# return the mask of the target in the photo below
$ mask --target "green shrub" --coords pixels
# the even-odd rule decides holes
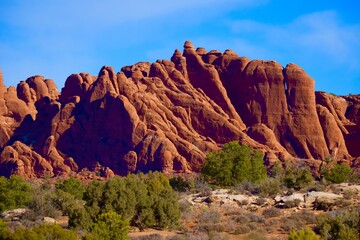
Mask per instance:
[[[85,204],[85,209],[91,219],[96,219],[96,218],[101,212],[101,208],[103,207],[104,203],[104,196],[103,196],[105,189],[104,191],[105,182],[97,181],[98,180],[94,180],[87,184],[83,197],[83,198],[86,203]],[[78,212],[80,216],[84,215],[82,211],[76,211]],[[71,215],[69,221],[77,222],[77,220],[75,219],[71,219]],[[78,214],[75,214],[76,218]]]
[[[190,191],[193,187],[194,189],[194,181],[190,180],[187,180],[180,176],[178,176],[176,177],[170,178],[169,182],[171,186],[175,191],[182,192]]]
[[[5,222],[4,223],[2,219],[0,219],[0,239],[5,240],[9,239],[9,235],[10,235],[9,231],[7,229],[7,224]]]
[[[80,209],[75,209],[70,213],[68,214],[69,218],[69,227],[85,230],[90,230],[93,225],[93,220],[90,215],[85,209],[86,208],[78,208]]]
[[[332,212],[326,215],[320,215],[317,220],[317,228],[321,235],[325,240],[346,239],[346,240],[359,239],[360,235],[360,209],[352,209],[354,210],[338,211]]]
[[[6,225],[0,220],[0,239],[3,240],[50,240],[54,239],[59,240],[77,240],[77,233],[71,230],[64,229],[60,226],[55,224],[44,224],[30,228],[19,228],[12,232],[6,229]]]
[[[9,240],[31,240],[35,239],[40,240],[44,240],[46,239],[45,236],[38,234],[31,229],[25,228],[20,228],[16,230],[14,231],[16,232],[8,232],[8,234],[7,238],[4,239]]]
[[[54,205],[64,213],[67,215],[68,215],[76,209],[84,207],[85,201],[77,199],[75,196],[67,192],[65,192],[61,190],[56,190],[55,192],[52,200]]]
[[[0,175],[0,212],[2,212],[9,209],[13,209],[26,206],[31,200],[31,186],[20,177],[15,175],[13,175],[8,179]]]
[[[258,188],[258,192],[261,196],[266,197],[273,197],[279,193],[281,189],[281,184],[280,180],[281,179],[269,177],[271,178],[267,178],[260,181],[257,188]]]
[[[108,212],[114,212],[122,216],[123,220],[129,220],[131,225],[143,229],[148,227],[169,228],[177,226],[180,218],[180,213],[177,193],[171,187],[168,179],[162,173],[154,172],[156,173],[141,174],[135,175],[131,174],[124,178],[118,177],[112,178],[105,182],[93,181],[86,186],[83,198],[85,202],[85,209],[78,209],[73,213],[69,213],[69,222],[78,228],[82,224],[79,218],[84,218],[88,222],[88,217],[94,222],[100,214]],[[87,226],[91,225],[90,222]]]
[[[110,240],[116,239],[123,240],[128,239],[128,225],[129,225],[128,221],[122,219],[122,217],[118,214],[114,212],[107,212],[107,213],[100,214],[96,222],[92,228],[91,233],[95,239]]]
[[[73,177],[69,177],[71,178],[67,179],[61,183],[56,183],[56,188],[68,193],[69,193],[74,196],[78,199],[82,199],[83,198],[83,194],[85,190],[85,187],[83,183],[79,180]]]
[[[44,216],[54,217],[53,218],[57,217],[62,214],[61,213],[54,202],[55,198],[55,194],[54,190],[47,186],[41,185],[43,186],[32,186],[32,188],[31,201],[27,204],[29,208],[33,211],[34,218],[40,218]]]
[[[320,239],[313,230],[312,230],[308,228],[305,228],[298,231],[291,231],[289,236],[288,239],[289,240],[318,240]]]
[[[231,186],[246,181],[258,182],[267,177],[266,170],[263,160],[263,155],[260,151],[252,149],[252,148],[246,145],[241,145],[236,141],[225,144],[223,150],[218,152],[212,152],[207,155],[206,160],[201,170],[201,173],[205,180],[212,184],[215,184],[221,186]]]
[[[334,183],[340,183],[344,182],[348,180],[352,177],[352,168],[344,163],[340,163],[342,164],[337,164],[332,167],[325,168],[322,173],[323,177],[327,180]]]
[[[307,186],[312,182],[314,181],[314,179],[310,171],[309,167],[302,167],[300,168],[295,166],[291,164],[288,164],[285,170],[284,183],[286,187],[291,188],[298,190]]]
[[[135,174],[134,179],[133,188],[137,193],[137,203],[135,207],[135,214],[130,221],[136,226],[141,227],[143,226],[148,227],[171,228],[179,225],[180,213],[177,193],[172,188],[169,183],[169,180],[162,174],[158,172],[154,172],[146,175],[140,175],[140,179],[136,181]],[[139,182],[144,181],[144,191],[139,189]],[[125,179],[132,179],[128,177]],[[145,197],[138,197],[142,195]]]
[[[64,229],[60,226],[56,224],[43,224],[38,226],[37,226],[32,229],[39,237],[38,239],[42,239],[42,235],[46,240],[54,239],[59,240],[76,240],[77,236],[76,232],[66,229]]]
[[[282,181],[285,175],[285,170],[281,162],[279,161],[277,161],[271,168],[269,172],[269,177],[276,178]]]

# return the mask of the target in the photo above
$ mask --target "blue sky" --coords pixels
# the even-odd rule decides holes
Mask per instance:
[[[275,60],[284,66],[288,63],[293,62],[301,66],[316,82],[315,89],[341,95],[360,94],[360,2],[356,0],[342,1],[336,0],[294,1],[272,0],[187,0],[177,1],[157,0],[147,1],[143,0],[131,1],[103,0],[16,0],[10,1],[2,0],[0,4],[0,66],[7,86],[14,85],[30,76],[39,74],[55,80],[60,90],[68,76],[73,73],[88,72],[96,76],[102,65],[111,65],[117,72],[125,65],[130,65],[140,61],[154,62],[158,59],[169,59],[176,48],[182,50],[184,41],[189,40],[197,47],[201,46],[208,50],[215,49],[222,51],[232,49],[240,55],[254,59]]]

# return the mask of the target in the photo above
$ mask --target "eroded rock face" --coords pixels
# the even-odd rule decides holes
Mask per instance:
[[[52,80],[46,80],[41,76],[35,76],[19,83],[16,89],[13,87],[6,88],[3,84],[3,80],[1,75],[0,80],[0,148],[1,152],[0,159],[0,175],[8,176],[12,174],[17,174],[27,178],[50,176],[54,176],[54,169],[51,161],[51,157],[43,155],[41,149],[44,146],[37,147],[35,142],[41,142],[41,135],[45,139],[49,136],[45,126],[51,125],[53,118],[51,111],[58,111],[60,104],[55,102],[59,95],[56,86]],[[50,107],[50,105],[58,107]]]
[[[358,95],[354,95],[346,97],[345,98],[348,104],[348,106],[347,110],[345,114],[346,118],[350,120],[350,123],[346,124],[344,124],[346,128],[349,133],[345,135],[345,138],[346,144],[349,150],[349,153],[353,156],[360,156],[360,150],[359,146],[360,140],[360,96]]]
[[[228,91],[231,101],[247,126],[263,123],[274,132],[277,141],[293,156],[309,159],[322,159],[330,154],[319,119],[316,109],[316,101],[314,90],[314,80],[309,77],[300,67],[294,64],[288,64],[285,68],[273,61],[261,61],[257,60],[251,61],[246,58],[240,58],[233,54],[225,54],[213,62],[221,74],[223,83]],[[346,146],[344,146],[343,152],[336,157],[344,157],[347,153]]]
[[[96,78],[86,73],[73,74],[67,78],[60,95],[53,81],[37,75],[19,83],[16,89],[12,87],[6,89],[0,76],[0,144],[1,151],[0,166],[1,175],[15,173],[29,178],[47,175],[64,175],[87,168],[102,172],[106,176],[142,171],[157,170],[169,173],[199,171],[208,152],[221,149],[222,144],[236,140],[265,152],[266,163],[271,164],[278,160],[286,161],[293,158],[322,159],[330,155],[338,159],[349,160],[360,155],[352,140],[359,138],[360,102],[358,97],[342,98],[314,91],[314,80],[295,64],[288,64],[285,68],[274,61],[251,60],[227,49],[224,53],[214,50],[208,51],[203,48],[196,48],[187,40],[183,52],[176,50],[170,60],[159,60],[154,63],[142,62],[122,68],[117,74],[112,67],[104,66]]]
[[[49,161],[43,158],[42,156],[31,149],[26,145],[18,141],[17,141],[11,146],[6,146],[3,150],[0,156],[0,174],[8,177],[12,174],[16,174],[21,176],[25,178],[29,178],[50,176],[54,176],[53,168]]]

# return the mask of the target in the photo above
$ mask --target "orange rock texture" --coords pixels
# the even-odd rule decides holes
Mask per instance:
[[[170,60],[159,60],[154,63],[140,62],[131,66],[126,66],[116,73],[112,67],[104,66],[97,77],[84,73],[70,75],[60,93],[53,81],[40,76],[33,76],[13,87],[5,88],[0,72],[0,175],[18,174],[26,178],[65,175],[85,169],[106,169],[109,175],[153,171],[157,170],[167,173],[198,172],[208,152],[221,149],[222,144],[232,141],[245,143],[264,152],[268,165],[278,160],[284,161],[295,159],[322,160],[330,155],[339,160],[353,160],[360,156],[360,151],[357,146],[360,141],[360,96],[340,97],[314,91],[314,81],[305,71],[295,64],[291,63],[284,67],[274,61],[251,60],[227,49],[224,53],[213,50],[208,52],[203,48],[196,48],[187,40],[183,52],[176,50]]]

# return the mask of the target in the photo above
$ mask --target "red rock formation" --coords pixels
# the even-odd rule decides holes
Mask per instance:
[[[344,124],[346,128],[349,133],[345,135],[345,138],[346,144],[350,154],[353,156],[360,156],[360,150],[359,146],[360,140],[360,96],[358,95],[352,95],[345,98],[347,100],[348,106],[347,110],[346,111],[346,117],[350,122],[346,124]]]
[[[104,66],[96,78],[86,73],[74,74],[68,77],[60,95],[53,81],[37,75],[19,83],[16,90],[12,87],[6,90],[0,73],[0,175],[15,173],[28,178],[50,175],[64,175],[87,168],[97,171],[106,177],[140,171],[158,170],[169,173],[199,171],[207,153],[219,149],[226,142],[238,140],[266,153],[266,161],[270,165],[279,159],[285,161],[293,158],[316,159],[323,159],[330,154],[337,159],[351,159],[350,154],[357,158],[360,153],[353,140],[359,142],[360,98],[354,97],[342,98],[314,92],[314,80],[295,64],[289,64],[285,68],[273,61],[248,60],[227,49],[224,53],[213,50],[207,51],[203,48],[196,48],[189,42],[185,42],[183,54],[177,49],[170,60],[159,60],[154,63],[143,62],[124,67],[117,74],[112,67]],[[313,161],[315,166],[320,161]]]
[[[192,44],[188,40],[184,45],[184,57],[186,58],[187,66],[187,70],[189,78],[190,83],[196,88],[201,88],[207,96],[211,99],[223,109],[229,116],[229,117],[234,119],[238,122],[240,130],[244,130],[245,126],[242,121],[239,115],[236,111],[227,95],[226,90],[222,84],[218,73],[213,65],[206,63],[202,60],[201,56],[197,54]]]
[[[230,51],[213,62],[220,73],[223,83],[228,91],[231,101],[247,126],[256,124],[263,123],[274,132],[277,141],[281,143],[289,153],[300,158],[314,159],[322,159],[329,155],[329,149],[326,143],[316,110],[316,106],[314,88],[314,81],[299,67],[294,64],[287,65],[285,69],[277,63],[273,61],[250,61],[246,58],[239,58]],[[338,157],[342,158],[347,154],[346,145],[344,148]],[[313,123],[311,125],[307,124],[309,122]]]
[[[317,110],[319,118],[324,135],[327,146],[330,151],[330,153],[333,157],[343,159],[348,159],[351,157],[348,153],[344,138],[340,128],[338,126],[335,117],[330,112],[327,108],[320,105],[317,105]]]
[[[18,141],[17,141],[11,146],[6,146],[3,150],[0,156],[0,174],[5,176],[9,176],[11,174],[16,174],[21,176],[25,178],[29,178],[50,176],[54,176],[52,165],[39,154],[32,150],[26,145]]]
[[[13,173],[20,175],[27,178],[50,176],[69,173],[70,169],[76,169],[76,163],[67,161],[68,164],[73,164],[71,168],[66,165],[54,146],[49,149],[49,152],[43,153],[41,150],[45,143],[44,141],[49,137],[49,133],[54,115],[60,110],[60,103],[56,102],[58,98],[59,94],[56,86],[52,80],[46,80],[41,76],[35,76],[19,83],[16,89],[13,87],[6,88],[3,84],[2,75],[0,78],[0,94],[2,97],[0,100],[0,148],[1,152],[0,163],[0,173],[7,176]],[[33,145],[34,149],[32,149],[23,143]],[[66,170],[58,171],[59,167]],[[62,162],[58,163],[61,158]],[[15,140],[23,140],[21,142]]]

